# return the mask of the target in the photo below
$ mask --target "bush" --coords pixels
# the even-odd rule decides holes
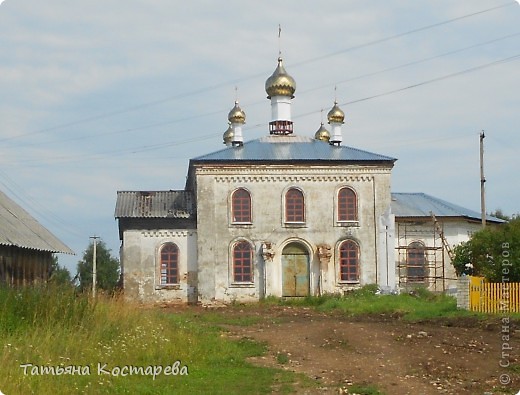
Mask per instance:
[[[487,281],[496,282],[502,282],[503,276],[507,276],[509,282],[520,282],[520,218],[516,218],[508,223],[497,227],[489,226],[475,233],[468,242],[463,243],[454,248],[455,257],[452,261],[458,275],[466,274],[486,277]]]

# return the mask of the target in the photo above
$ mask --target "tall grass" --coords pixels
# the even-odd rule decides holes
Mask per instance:
[[[42,288],[10,289],[0,288],[0,391],[6,394],[141,394],[197,394],[270,393],[270,389],[279,380],[290,383],[295,380],[293,374],[272,369],[255,367],[245,361],[247,357],[260,355],[266,351],[264,345],[248,341],[233,342],[223,337],[217,329],[208,325],[200,325],[180,315],[167,314],[151,309],[147,310],[119,299],[101,296],[94,302],[85,295],[77,294],[70,288]],[[102,373],[132,365],[138,367],[170,366],[179,360],[177,373],[181,373],[180,368],[186,366],[188,375],[153,375],[134,374],[125,376]],[[87,366],[90,374],[31,374],[33,367],[76,367],[84,373]],[[23,364],[31,364],[24,373]],[[98,363],[102,365],[102,371],[98,373]]]
[[[80,327],[87,325],[92,316],[95,307],[86,297],[78,297],[73,287],[59,287],[51,285],[50,286],[30,287],[15,289],[0,286],[0,333],[6,335],[24,332],[33,327],[59,326],[66,327]]]

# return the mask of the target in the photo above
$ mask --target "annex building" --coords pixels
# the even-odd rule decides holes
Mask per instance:
[[[48,281],[52,274],[53,253],[75,254],[74,252],[42,225],[24,209],[0,190],[0,286],[23,286],[41,283]]]
[[[120,249],[124,293],[130,298],[148,302],[157,301],[173,302],[256,301],[270,295],[281,297],[297,297],[327,293],[340,293],[367,284],[376,284],[389,291],[404,287],[422,285],[435,289],[445,289],[455,282],[455,274],[449,260],[446,244],[453,245],[468,239],[471,233],[479,228],[479,214],[425,194],[391,194],[391,173],[396,159],[343,145],[342,128],[345,115],[335,102],[327,116],[330,132],[322,124],[313,138],[295,134],[291,117],[291,102],[296,89],[295,81],[285,70],[280,57],[277,67],[265,84],[272,115],[265,137],[245,142],[241,131],[247,117],[237,101],[228,116],[230,125],[223,137],[225,148],[190,160],[185,190],[153,191],[118,191],[115,216],[119,223]],[[488,221],[499,223],[498,219],[489,217]]]

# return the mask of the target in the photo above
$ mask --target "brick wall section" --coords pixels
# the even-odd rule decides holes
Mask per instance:
[[[462,276],[458,278],[457,285],[457,307],[463,309],[470,310],[470,276]]]

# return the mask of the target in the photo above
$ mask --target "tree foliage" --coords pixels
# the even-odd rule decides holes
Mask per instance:
[[[55,254],[53,257],[53,262],[51,263],[50,276],[50,281],[56,284],[61,285],[71,285],[72,283],[70,271],[65,267],[59,265],[58,258]]]
[[[97,288],[111,292],[114,291],[118,283],[120,275],[119,259],[111,256],[111,251],[102,240],[98,240],[96,247],[96,282]],[[82,260],[79,261],[77,267],[77,274],[79,282],[79,286],[80,290],[89,290],[92,288],[93,274],[93,252],[94,244],[92,241],[84,253]]]
[[[457,275],[466,274],[481,276],[492,282],[500,282],[504,281],[513,282],[520,282],[520,218],[517,217],[509,222],[497,227],[489,226],[473,234],[470,240],[459,245],[454,248],[455,257],[453,262]]]

